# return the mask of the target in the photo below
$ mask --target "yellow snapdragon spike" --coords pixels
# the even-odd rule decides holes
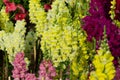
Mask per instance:
[[[41,7],[40,0],[29,0],[29,14],[31,23],[35,23],[36,24],[36,28],[37,36],[39,37],[43,32],[45,28],[47,18],[46,20],[46,13],[42,6]]]
[[[99,54],[96,54],[93,60],[93,64],[95,68],[95,69],[96,70],[91,72],[89,79],[90,77],[90,80],[94,80],[92,79],[99,80],[113,80],[113,79],[115,75],[115,68],[113,62],[112,62],[114,58],[113,57],[111,54],[111,52],[110,52],[108,44],[106,39],[105,38],[102,42],[100,47],[98,51],[97,49],[97,53]],[[92,73],[94,72],[94,74]]]
[[[51,59],[55,67],[57,67],[61,65],[59,64],[63,64],[66,62],[72,62],[71,65],[73,71],[73,75],[77,76],[81,76],[80,77],[81,80],[85,80],[87,77],[87,70],[85,66],[89,67],[87,61],[89,57],[88,52],[88,50],[86,42],[86,38],[87,36],[83,30],[81,29],[80,25],[79,14],[81,12],[77,12],[77,13],[73,11],[74,14],[72,14],[70,13],[71,9],[67,6],[66,5],[65,0],[55,0],[52,4],[52,9],[47,12],[48,13],[44,12],[44,11],[42,7],[39,3],[39,0],[34,0],[36,1],[31,0],[28,2],[30,2],[29,6],[30,8],[29,13],[31,22],[36,24],[36,28],[37,36],[42,36],[41,39],[41,49],[44,55],[44,58]],[[78,5],[82,4],[78,0],[72,0],[74,4],[74,1],[76,5],[76,1],[78,1],[77,7],[76,10],[80,8],[81,7]],[[78,60],[73,60],[76,58],[78,58]],[[73,15],[75,16],[73,17],[72,15]],[[84,70],[86,71],[83,71]]]

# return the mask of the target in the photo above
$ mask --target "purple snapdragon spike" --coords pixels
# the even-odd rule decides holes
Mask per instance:
[[[26,78],[25,77],[26,72],[27,74],[26,63],[24,60],[24,53],[20,52],[21,53],[17,53],[13,62],[13,64],[14,70],[13,68],[12,72],[13,75],[11,76],[15,79],[13,80],[18,80]]]
[[[97,43],[96,43],[98,48],[99,44],[98,42],[102,39],[104,28],[105,26],[106,28],[106,32],[109,46],[113,56],[116,58],[116,57],[120,56],[120,46],[119,48],[120,44],[120,29],[112,23],[112,19],[111,21],[109,14],[108,13],[110,9],[110,1],[112,0],[91,0],[90,4],[90,8],[89,11],[90,15],[89,15],[84,18],[83,17],[83,21],[84,23],[82,27],[83,27],[83,28],[86,32],[88,36],[87,39],[88,41],[92,41],[93,38],[95,38]]]
[[[39,68],[39,76],[38,80],[43,80],[41,79],[48,80],[53,80],[53,79],[57,74],[56,75],[56,70],[54,66],[53,68],[52,62],[49,60],[43,60],[40,65]]]

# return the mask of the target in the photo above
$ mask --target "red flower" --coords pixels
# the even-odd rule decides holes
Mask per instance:
[[[51,5],[49,4],[45,4],[44,7],[45,11],[49,11],[47,10],[51,9]]]
[[[6,5],[6,13],[8,13],[12,11],[15,11],[17,8],[15,4],[16,3],[11,2],[13,3],[8,2]]]
[[[18,13],[16,14],[14,19],[16,20],[20,20],[25,19],[26,15],[26,13]]]

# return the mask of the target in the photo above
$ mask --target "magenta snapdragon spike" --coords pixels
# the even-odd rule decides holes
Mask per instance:
[[[103,35],[104,27],[106,27],[106,32],[109,46],[113,56],[116,58],[116,57],[120,56],[120,46],[119,48],[120,44],[120,29],[116,26],[115,26],[110,18],[109,14],[108,13],[110,9],[110,1],[112,0],[91,0],[90,4],[90,8],[89,11],[90,15],[89,15],[84,18],[83,19],[84,25],[82,26],[83,28],[86,32],[88,36],[88,38],[87,36],[88,41],[92,41],[93,38],[95,38],[97,43],[96,43],[97,45],[97,49],[99,46],[99,42],[102,38]]]
[[[25,80],[37,80],[36,76],[34,75],[36,74],[27,73],[25,76]]]
[[[110,1],[112,0],[91,0],[90,5],[89,13],[93,16],[96,17],[102,17],[103,16],[110,19],[110,17],[108,13],[109,13],[111,3],[110,5]]]
[[[43,80],[41,79],[48,80],[53,80],[53,79],[56,75],[56,70],[54,66],[53,68],[52,62],[49,60],[43,60],[40,65],[39,68],[39,76],[38,80]]]
[[[17,53],[14,60],[12,66],[13,64],[14,69],[12,71],[12,75],[13,73],[12,77],[17,80],[22,79],[26,78],[25,77],[26,72],[27,74],[26,63],[24,60],[24,53],[20,53],[22,52],[18,53]]]
[[[116,73],[114,79],[115,80],[120,80],[120,68],[118,68],[120,67],[116,68]]]

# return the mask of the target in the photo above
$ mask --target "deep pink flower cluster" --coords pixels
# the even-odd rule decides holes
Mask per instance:
[[[30,73],[26,72],[28,71],[26,67],[26,62],[24,60],[24,53],[20,52],[21,53],[17,53],[14,60],[12,66],[13,64],[14,69],[12,71],[12,75],[13,73],[12,78],[13,76],[14,80],[44,80],[42,79],[47,80],[53,80],[53,78],[57,75],[55,67],[53,67],[53,65],[51,61],[49,60],[43,60],[40,65],[39,68],[39,78],[36,78],[35,74]]]
[[[116,68],[116,74],[114,78],[114,80],[120,80],[120,68],[118,68],[120,67]]]
[[[36,74],[27,73],[25,76],[25,80],[37,80],[36,76],[34,75]]]
[[[106,31],[108,40],[109,48],[110,46],[110,51],[111,51],[113,56],[116,57],[120,56],[120,46],[119,48],[120,44],[120,29],[112,23],[112,20],[110,18],[108,13],[110,9],[110,1],[112,0],[91,0],[90,4],[90,8],[89,11],[90,15],[85,17],[83,20],[84,24],[82,27],[83,27],[83,28],[86,32],[88,36],[88,40],[91,41],[92,41],[92,38],[95,38],[97,41],[97,46],[99,46],[99,42],[102,38],[104,29],[104,27],[106,27]]]
[[[27,74],[26,63],[24,60],[24,53],[20,53],[22,52],[18,53],[17,53],[13,62],[13,65],[14,69],[12,71],[13,74],[12,77],[17,80],[24,79],[25,77],[26,72]]]
[[[56,75],[56,70],[53,66],[51,61],[49,60],[43,60],[40,65],[39,68],[39,76],[38,80],[43,80],[41,79],[48,80],[53,80],[53,79]]]
[[[3,1],[6,6],[6,13],[10,13],[12,11],[16,11],[18,8],[19,12],[17,14],[16,12],[14,19],[16,20],[20,20],[25,19],[25,18],[27,14],[25,11],[24,7],[20,4],[17,5],[13,2],[8,1],[10,0],[3,0]]]
[[[112,0],[91,0],[90,4],[90,8],[89,11],[91,15],[91,16],[98,17],[103,17],[103,16],[109,19],[110,19],[110,17],[108,13],[109,13],[111,3],[110,5],[110,1]]]

